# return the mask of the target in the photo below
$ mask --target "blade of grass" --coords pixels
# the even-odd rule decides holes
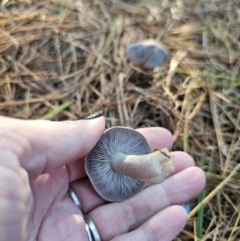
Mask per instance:
[[[240,211],[238,215],[238,216],[234,224],[234,226],[229,237],[227,241],[235,240],[233,238],[234,233],[236,232],[238,228],[236,227],[239,225],[240,221]]]
[[[195,89],[199,88],[208,87],[214,88],[227,87],[236,87],[240,86],[240,79],[239,77],[235,77],[228,75],[220,73],[221,74],[217,74],[207,71],[202,71],[198,70],[193,72],[192,71],[184,70],[180,68],[177,68],[176,72],[179,73],[190,75],[198,76],[203,77],[208,77],[216,79],[229,80],[229,82],[219,83],[213,84],[205,83],[207,82],[200,84],[189,84],[189,88]]]
[[[240,162],[231,172],[220,184],[205,197],[191,212],[189,215],[189,219],[191,218],[197,213],[201,206],[206,204],[222,189],[236,173],[240,167]]]
[[[214,174],[209,172],[205,172],[205,174],[207,178],[207,179],[211,180],[213,178],[217,180],[218,181],[223,181],[225,178],[225,176]],[[240,187],[240,181],[239,181],[236,179],[231,178],[228,183],[231,184],[236,185]]]
[[[205,187],[204,189],[198,196],[198,204],[200,204],[200,205],[197,216],[197,236],[200,240],[202,238],[203,234],[203,222],[204,216],[203,218],[204,210],[204,205],[202,203],[205,197],[205,192],[206,194]],[[205,164],[205,158],[203,154],[202,153],[200,163],[200,164],[202,168]]]
[[[42,119],[47,120],[51,120],[65,109],[71,105],[72,103],[73,102],[68,100],[66,101],[58,107],[52,110],[48,113],[42,117]]]
[[[199,211],[198,209],[197,220],[197,236],[200,240],[202,238],[203,234],[203,224],[204,214],[203,216],[204,212],[204,205],[201,204],[202,203],[203,199],[204,201],[205,195],[205,188],[198,196],[198,203],[202,205],[200,205]]]
[[[99,52],[100,57],[102,57],[97,59],[95,66],[98,70],[99,66],[101,69],[102,63],[101,58],[105,58],[104,57],[104,55],[108,55],[106,54],[110,51],[111,45],[115,37],[121,32],[123,21],[122,17],[118,16],[115,20],[113,25],[110,31],[109,35],[108,35],[103,48],[100,54]]]
[[[229,58],[231,62],[232,58],[234,50],[233,50],[231,45],[227,38],[227,33],[228,32],[224,31],[224,27],[222,23],[222,21],[217,21],[217,27],[219,35],[219,39],[223,40],[222,41],[229,53]]]

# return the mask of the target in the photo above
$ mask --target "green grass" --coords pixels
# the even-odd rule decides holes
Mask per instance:
[[[203,230],[204,214],[204,205],[201,205],[198,211],[197,216],[197,238],[200,239],[202,238],[203,234]],[[206,195],[205,188],[198,196],[198,204],[202,202]],[[201,157],[200,164],[202,168],[205,164],[206,160],[203,154]]]
[[[43,118],[41,119],[47,120],[51,120],[55,117],[65,109],[69,107],[72,103],[73,102],[68,100],[66,101],[62,104],[56,108],[55,108],[45,115],[41,117]]]

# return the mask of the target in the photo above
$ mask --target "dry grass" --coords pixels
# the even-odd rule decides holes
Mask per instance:
[[[29,119],[42,118],[56,120],[77,119],[88,112],[103,109],[107,122],[107,126],[124,125],[133,127],[146,126],[162,126],[171,130],[175,139],[174,149],[187,151],[195,158],[196,162],[206,173],[208,183],[205,192],[190,203],[196,207],[190,215],[188,225],[176,240],[222,240],[231,241],[240,240],[240,168],[238,164],[240,159],[240,57],[240,0],[204,0],[150,1],[70,0],[3,0],[1,4],[0,19],[0,115]],[[134,67],[126,60],[125,49],[128,44],[148,38],[160,38],[170,52],[170,61],[163,67],[148,71]],[[204,210],[200,204],[205,204]]]

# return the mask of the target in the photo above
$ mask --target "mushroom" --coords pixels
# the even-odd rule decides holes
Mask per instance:
[[[146,183],[155,184],[159,183],[166,179],[169,173],[174,170],[170,156],[167,149],[157,150],[153,152],[143,135],[131,128],[125,127],[112,127],[104,132],[99,141],[86,157],[85,162],[85,168],[88,176],[93,186],[100,196],[109,201],[121,201],[129,198],[140,192],[144,188]]]
[[[127,48],[126,53],[128,57],[133,64],[147,69],[151,69],[155,67],[164,65],[168,58],[168,52],[160,42],[153,39],[148,39],[134,44],[132,44]]]

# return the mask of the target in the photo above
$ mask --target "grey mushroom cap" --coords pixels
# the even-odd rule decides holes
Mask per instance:
[[[168,53],[164,46],[163,45],[156,41],[152,39],[148,39],[150,40],[146,40],[133,44],[132,44],[128,47],[127,48],[126,53],[131,62],[136,65],[140,66],[144,68],[149,69],[155,68],[155,67],[164,65],[165,63],[168,59]]]
[[[126,176],[117,171],[113,169],[112,160],[113,162],[113,156],[117,154],[132,155],[143,155],[151,153],[152,151],[145,138],[138,132],[133,129],[125,127],[114,127],[105,131],[96,145],[86,157],[85,162],[85,168],[88,176],[93,186],[100,196],[109,201],[121,201],[129,198],[135,195],[141,191],[145,187],[145,182],[134,179],[128,176]]]

